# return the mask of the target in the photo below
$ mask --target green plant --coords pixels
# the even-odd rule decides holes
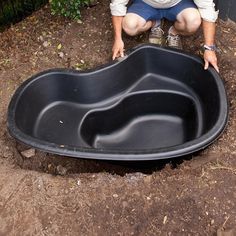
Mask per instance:
[[[84,6],[89,5],[90,0],[52,0],[48,1],[50,2],[52,14],[56,14],[71,18],[72,19],[79,20],[81,17],[80,8]]]

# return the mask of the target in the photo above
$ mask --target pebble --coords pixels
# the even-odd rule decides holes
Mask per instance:
[[[58,165],[56,169],[57,169],[57,172],[58,174],[63,176],[66,175],[67,171],[68,170],[64,167],[60,165]]]
[[[64,53],[63,52],[59,52],[58,55],[60,58],[64,58]]]
[[[42,42],[44,40],[42,36],[40,36],[39,35],[38,40]]]
[[[44,43],[43,41],[43,46],[46,47],[50,46],[50,42],[46,41]]]
[[[167,216],[164,216],[163,223],[165,225],[167,221]]]
[[[35,149],[31,148],[32,149],[28,149],[21,152],[21,154],[23,157],[30,158],[34,156],[35,156],[36,152]]]

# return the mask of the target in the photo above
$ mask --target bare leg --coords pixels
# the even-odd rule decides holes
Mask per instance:
[[[180,35],[190,35],[196,32],[199,27],[201,23],[201,18],[198,10],[194,8],[187,8],[179,13],[177,16],[177,20],[174,24],[174,25],[171,29],[171,34],[175,35],[179,34]]]
[[[153,23],[152,21],[146,21],[145,19],[138,15],[134,13],[127,13],[125,17],[123,19],[122,25],[123,29],[127,34],[131,36],[135,36],[135,35],[139,34],[148,30],[152,27]]]

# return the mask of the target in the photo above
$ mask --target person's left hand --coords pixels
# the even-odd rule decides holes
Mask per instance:
[[[205,63],[204,68],[206,71],[208,68],[210,63],[213,67],[214,67],[217,72],[219,73],[219,69],[217,63],[217,59],[215,51],[207,50],[205,50],[204,53],[204,59]]]

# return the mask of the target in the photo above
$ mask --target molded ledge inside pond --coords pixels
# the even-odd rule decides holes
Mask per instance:
[[[198,137],[202,134],[202,126],[203,120],[201,108],[199,101],[195,101],[189,96],[185,94],[172,91],[165,91],[143,91],[130,94],[116,104],[106,109],[92,110],[87,114],[81,123],[81,134],[83,138],[91,147],[107,149],[138,150],[164,148],[178,145],[194,139]],[[175,106],[172,105],[175,100]]]

